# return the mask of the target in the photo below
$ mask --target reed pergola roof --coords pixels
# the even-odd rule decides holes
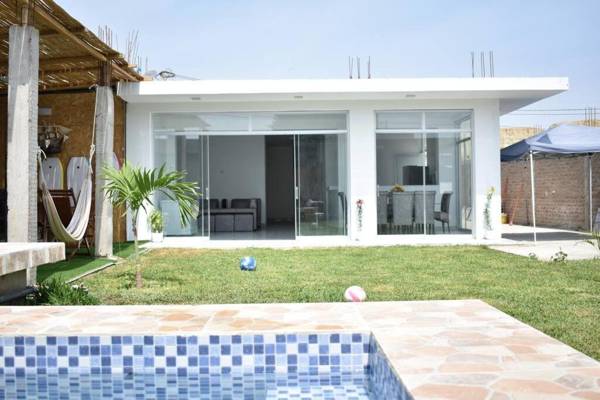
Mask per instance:
[[[113,83],[120,81],[140,81],[144,78],[130,65],[123,55],[105,43],[52,0],[0,0],[0,90],[6,90],[7,86],[9,39],[9,29],[11,25],[22,24],[24,6],[28,11],[28,24],[36,27],[40,33],[39,90],[66,89],[88,87],[98,82],[102,71],[102,65],[110,65],[109,71],[110,77],[106,76]]]

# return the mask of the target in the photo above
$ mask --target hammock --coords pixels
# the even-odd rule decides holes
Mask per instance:
[[[65,227],[62,222],[47,185],[42,169],[42,157],[43,153],[40,148],[38,151],[39,184],[42,194],[42,200],[47,216],[50,229],[57,240],[68,243],[79,243],[84,237],[86,233],[90,217],[92,198],[92,177],[93,171],[92,164],[92,160],[95,150],[95,127],[98,97],[98,91],[96,91],[94,118],[92,130],[92,139],[89,154],[90,167],[82,185],[73,215],[69,224]]]

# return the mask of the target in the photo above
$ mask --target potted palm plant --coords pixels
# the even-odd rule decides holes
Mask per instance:
[[[103,174],[106,182],[104,186],[105,194],[115,206],[123,206],[130,212],[134,242],[134,260],[136,268],[135,280],[137,289],[142,287],[142,274],[139,256],[138,233],[138,217],[141,210],[147,213],[149,207],[153,207],[152,199],[155,193],[161,193],[169,199],[177,202],[182,226],[186,225],[198,215],[198,199],[199,195],[197,183],[182,181],[186,174],[184,171],[178,171],[166,172],[164,164],[160,169],[150,169],[132,166],[126,162],[120,170],[110,166],[104,167]]]
[[[160,210],[154,209],[150,214],[149,218],[149,222],[151,230],[151,240],[155,243],[159,243],[163,241],[163,237],[164,223],[163,215]]]

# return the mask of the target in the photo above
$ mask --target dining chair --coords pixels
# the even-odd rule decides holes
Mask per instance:
[[[388,212],[389,192],[379,191],[377,198],[377,215],[378,233],[389,233],[390,225],[388,216]]]
[[[413,214],[415,197],[413,192],[396,192],[392,194],[392,225],[394,230],[399,233],[413,233],[414,227],[414,219]]]
[[[442,194],[440,207],[440,211],[434,213],[434,217],[436,221],[442,222],[442,229],[445,234],[445,225],[448,229],[448,233],[450,233],[449,220],[449,215],[450,201],[452,192],[446,192]]]

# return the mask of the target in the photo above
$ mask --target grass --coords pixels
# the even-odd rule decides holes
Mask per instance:
[[[503,253],[481,247],[382,247],[377,248],[352,248],[285,250],[261,249],[229,250],[155,250],[142,257],[144,289],[134,289],[135,268],[129,263],[124,263],[88,277],[84,281],[90,292],[106,304],[239,303],[292,302],[322,302],[343,301],[343,292],[350,284],[364,287],[370,300],[413,300],[478,298],[566,343],[600,360],[600,265],[598,260],[549,263]],[[256,272],[241,272],[238,267],[240,258],[246,255],[256,256],[258,267]]]
[[[53,278],[59,278],[65,281],[72,279],[79,276],[84,273],[88,272],[101,267],[113,261],[103,258],[95,258],[88,255],[87,250],[80,249],[77,254],[72,259],[44,265],[37,268],[37,281],[40,283]],[[114,255],[124,258],[129,257],[133,252],[133,242],[127,242],[125,243],[115,243],[113,247]]]

